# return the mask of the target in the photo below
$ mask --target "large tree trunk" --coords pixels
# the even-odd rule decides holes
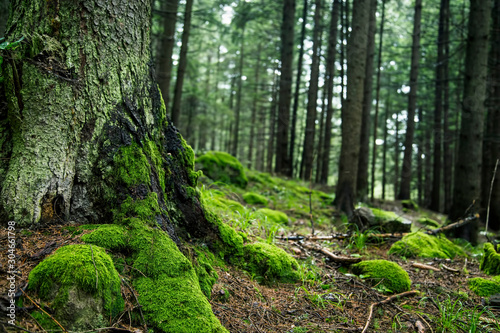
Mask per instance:
[[[305,180],[309,180],[312,176],[314,147],[316,129],[318,86],[321,42],[320,37],[321,23],[320,19],[321,15],[321,0],[316,0],[315,3],[314,22],[313,41],[313,49],[311,69],[311,74],[308,93],[307,111],[303,149],[300,173],[300,177]]]
[[[370,7],[368,37],[367,47],[364,89],[363,100],[363,107],[360,143],[360,152],[358,164],[357,186],[357,190],[358,199],[362,201],[366,201],[368,192],[368,177],[370,130],[370,124],[372,101],[373,71],[374,68],[375,44],[376,18],[377,0],[371,0]]]
[[[482,206],[489,210],[488,227],[496,230],[500,230],[500,173],[497,168],[495,175],[495,166],[500,156],[500,0],[495,0],[492,15],[492,21],[489,62],[489,66],[490,70],[488,84],[488,90],[489,94],[487,102],[488,110],[486,129],[483,146],[483,165]],[[491,182],[494,177],[493,186],[491,188]]]
[[[1,221],[14,220],[20,227],[39,223],[64,221],[110,223],[114,221],[131,233],[138,229],[157,235],[163,240],[153,244],[148,237],[144,246],[153,252],[161,249],[167,263],[169,253],[181,259],[172,259],[174,264],[182,262],[176,276],[160,267],[151,270],[142,270],[141,278],[133,281],[145,316],[155,331],[176,331],[168,328],[172,323],[161,319],[166,317],[197,327],[204,332],[226,332],[214,316],[196,281],[196,274],[190,262],[179,251],[180,239],[189,236],[201,238],[208,244],[220,243],[219,222],[215,216],[204,211],[195,190],[198,174],[194,172],[194,154],[168,118],[153,72],[150,55],[150,1],[134,1],[120,0],[109,2],[97,0],[52,2],[40,0],[14,2],[7,40],[12,41],[25,36],[22,47],[4,56],[14,59],[3,64],[4,84],[8,108],[0,110],[0,155]],[[158,314],[157,309],[177,308],[192,303],[193,297],[200,301],[184,319],[182,312],[164,311]],[[168,298],[162,293],[151,299],[151,295],[167,285],[176,286],[179,297]],[[185,278],[185,285],[179,285],[177,278]],[[146,240],[137,238],[137,244]],[[188,291],[190,299],[185,299]]]
[[[291,167],[290,158],[288,148],[288,138],[290,118],[290,105],[291,99],[292,77],[293,72],[292,68],[293,58],[295,6],[296,7],[295,0],[284,0],[283,11],[283,17],[281,31],[281,72],[279,90],[278,116],[277,121],[276,146],[276,153],[275,172],[285,175],[289,175]]]
[[[351,215],[354,208],[359,153],[362,110],[363,92],[365,73],[368,30],[368,20],[370,5],[370,0],[358,0],[353,2],[353,8],[352,31],[348,40],[347,57],[348,61],[347,74],[347,92],[346,105],[342,112],[342,142],[339,166],[339,176],[336,191],[335,205],[341,210]]]
[[[401,200],[406,199],[410,199],[410,188],[412,175],[413,140],[415,124],[414,120],[416,107],[417,90],[418,82],[418,73],[420,53],[420,29],[422,6],[422,0],[416,0],[415,3],[414,26],[413,31],[412,54],[411,60],[410,83],[409,82],[410,90],[408,101],[408,108],[407,125],[404,145],[405,149],[401,174],[401,180],[399,192],[397,198]]]
[[[455,177],[453,201],[449,217],[452,221],[464,215],[473,202],[480,199],[482,159],[482,151],[484,103],[486,95],[486,82],[488,51],[488,39],[491,14],[490,0],[471,0],[471,4],[469,16],[468,33],[466,53],[463,104],[459,144],[459,149],[455,171]],[[457,235],[474,243],[477,243],[477,226],[469,225],[459,229]]]

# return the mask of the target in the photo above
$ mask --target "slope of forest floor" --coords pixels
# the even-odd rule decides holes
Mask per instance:
[[[464,248],[469,256],[450,259],[411,259],[387,255],[388,250],[398,237],[372,239],[369,231],[348,233],[345,219],[335,211],[332,205],[332,192],[330,188],[313,189],[298,181],[286,180],[247,170],[249,182],[246,188],[214,182],[206,177],[201,178],[199,189],[205,205],[217,213],[226,223],[247,234],[249,239],[273,243],[283,248],[297,259],[300,265],[301,281],[294,284],[262,283],[263,277],[255,276],[229,265],[222,264],[216,268],[218,279],[213,287],[210,301],[214,313],[230,332],[361,332],[369,321],[368,332],[500,332],[500,312],[485,305],[485,300],[470,291],[467,282],[470,277],[488,277],[478,269],[482,246],[474,247],[464,242],[455,242]],[[17,258],[20,263],[17,284],[21,288],[25,288],[29,273],[40,261],[62,245],[81,243],[80,237],[89,231],[76,225],[52,225],[30,230],[19,230],[16,238]],[[313,248],[320,247],[338,255],[364,259],[386,259],[397,263],[410,275],[412,292],[397,299],[386,299],[392,295],[382,288],[370,286],[369,277],[352,275],[348,265],[336,262]],[[125,332],[140,332],[134,295],[124,286],[122,291],[126,299],[126,309],[122,316],[111,321],[109,326],[119,327]],[[405,211],[399,202],[378,202],[377,206],[413,221],[423,216],[444,223],[445,217],[422,209]],[[7,258],[3,255],[0,259],[0,307],[6,307],[7,273]],[[34,317],[21,313],[19,326],[30,332],[43,332]],[[306,241],[297,236],[311,235],[311,220],[314,221],[315,235],[344,235],[337,239]],[[285,213],[289,223],[281,221],[274,215],[274,211]],[[3,228],[0,232],[1,244],[7,244],[7,232]],[[414,267],[414,262],[433,266],[435,270]],[[32,310],[36,305],[25,300],[24,306]],[[423,227],[415,222],[412,228],[416,230]],[[374,304],[385,300],[385,304]]]

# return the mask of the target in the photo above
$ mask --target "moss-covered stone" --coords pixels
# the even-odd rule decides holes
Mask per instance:
[[[245,172],[249,180],[258,183],[266,185],[272,185],[276,184],[276,182],[274,178],[268,173],[263,173],[253,170],[247,170]]]
[[[282,224],[288,224],[289,220],[287,215],[283,212],[270,209],[266,208],[264,208],[257,210],[256,214],[260,216],[263,218],[267,218],[270,222]]]
[[[121,296],[120,279],[110,256],[101,247],[89,245],[69,245],[59,249],[53,254],[39,264],[29,274],[29,289],[37,291],[42,300],[51,302],[51,306],[55,311],[55,316],[65,327],[78,330],[96,328],[103,323],[103,316],[116,315],[124,309],[124,302]]]
[[[474,292],[477,295],[483,297],[488,297],[500,293],[500,276],[496,276],[491,279],[477,278],[472,278],[468,280],[468,285],[470,290]]]
[[[266,197],[256,193],[252,192],[248,192],[244,194],[243,195],[243,199],[246,203],[250,204],[259,205],[267,205],[268,201],[268,200]]]
[[[135,276],[132,282],[139,295],[138,299],[143,308],[144,316],[151,326],[162,332],[227,332],[214,315],[208,302],[200,287],[199,279],[192,264],[180,251],[177,246],[164,231],[150,226],[147,222],[135,217],[129,217],[121,221],[124,242],[126,251],[130,253],[130,258]],[[114,246],[106,237],[107,227],[102,230],[98,229],[86,237],[86,241],[101,245],[109,244]],[[202,276],[204,286],[207,290],[209,282]],[[207,272],[208,267],[204,266],[205,271],[213,279],[213,271]],[[242,238],[233,230],[237,237]]]
[[[263,279],[264,282],[279,282],[292,283],[297,282],[300,278],[299,271],[298,273],[299,266],[296,260],[283,250],[274,245],[260,242],[255,243],[244,246],[244,268],[251,273],[254,274]]]
[[[415,232],[407,235],[392,245],[388,253],[409,258],[421,257],[430,258],[453,258],[456,256],[465,256],[466,254],[463,249],[453,243],[443,235],[433,236],[420,232]]]
[[[417,222],[423,225],[427,226],[431,228],[436,229],[440,227],[440,224],[436,221],[427,217],[422,217],[418,219]]]
[[[246,187],[248,180],[241,164],[237,159],[228,153],[215,151],[210,151],[205,154],[197,158],[196,162],[200,167],[204,174],[214,180],[223,182],[229,184],[234,184],[242,188]]]
[[[481,260],[480,265],[480,269],[485,273],[489,275],[500,275],[500,254],[495,249],[494,245],[490,243],[485,243],[483,248],[484,254]],[[497,249],[500,250],[500,245],[497,245]]]
[[[399,232],[411,232],[411,221],[399,216],[394,212],[381,210],[382,209],[371,208],[371,209],[375,216],[376,223],[379,227],[382,232],[394,233]]]
[[[397,264],[386,260],[371,260],[367,261],[363,261],[350,267],[355,274],[363,275],[374,285],[383,286],[394,293],[399,293],[410,290],[411,282],[408,273]]]

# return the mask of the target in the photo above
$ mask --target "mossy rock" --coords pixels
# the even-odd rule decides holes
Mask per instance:
[[[292,283],[297,282],[300,278],[299,271],[298,273],[299,265],[295,259],[282,249],[274,245],[261,242],[254,243],[244,246],[244,268],[251,273],[254,274],[265,283],[272,283],[277,282]]]
[[[119,238],[124,241],[110,242],[108,232],[116,227],[110,226],[102,226],[84,238],[85,241],[98,245],[109,246],[114,249],[121,248],[128,253],[134,276],[132,283],[138,293],[138,299],[149,326],[160,332],[227,332],[214,315],[210,305],[200,286],[200,279],[206,292],[211,289],[210,285],[215,277],[214,271],[202,263],[199,277],[192,264],[180,251],[177,246],[163,230],[148,226],[149,222],[136,218],[125,218],[121,222]],[[202,274],[203,270],[206,276]]]
[[[253,170],[249,170],[245,172],[249,180],[258,183],[263,184],[268,186],[271,185],[275,185],[276,183],[272,176],[268,173],[263,173]]]
[[[440,228],[441,225],[436,221],[427,217],[422,217],[418,219],[417,222],[425,226],[435,229]]]
[[[248,192],[244,194],[243,195],[243,199],[246,203],[256,205],[266,205],[268,204],[268,200],[266,197],[256,193],[252,192]]]
[[[500,293],[500,276],[496,276],[491,279],[477,278],[472,278],[468,280],[468,285],[470,290],[474,292],[477,295],[483,297],[488,297]]]
[[[466,254],[463,249],[453,243],[443,235],[434,236],[419,232],[415,232],[404,236],[403,238],[392,245],[388,253],[409,258],[421,257],[428,258],[448,258],[452,259],[456,256],[465,256]]]
[[[55,317],[65,328],[73,330],[84,330],[102,327],[108,322],[103,318],[116,315],[124,309],[124,301],[121,296],[120,278],[111,258],[100,246],[84,245],[79,244],[65,246],[59,249],[34,268],[29,275],[29,289],[36,290],[43,301],[50,301],[51,305],[55,312]]]
[[[388,233],[403,233],[411,231],[411,221],[399,216],[395,213],[390,211],[385,211],[380,209],[374,208],[370,208],[375,216],[376,225],[380,226],[379,227],[380,231]]]
[[[495,249],[494,245],[490,243],[485,243],[483,248],[484,254],[481,260],[480,265],[480,269],[485,273],[489,275],[500,275],[500,254]],[[496,246],[499,251],[500,249],[500,244]]]
[[[210,151],[196,159],[196,163],[206,176],[214,180],[229,184],[234,184],[242,188],[246,187],[248,181],[241,163],[234,157],[228,153],[215,151]]]
[[[357,264],[351,265],[352,272],[358,275],[365,275],[372,285],[377,285],[382,286],[394,293],[401,293],[410,290],[411,285],[411,281],[407,272],[396,263],[385,260],[371,260],[367,261],[363,261]]]
[[[261,216],[263,218],[267,218],[267,220],[274,223],[283,224],[288,224],[289,220],[288,216],[283,212],[270,209],[267,208],[263,208],[256,211],[257,215]]]

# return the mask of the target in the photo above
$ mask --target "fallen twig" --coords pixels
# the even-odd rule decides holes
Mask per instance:
[[[456,222],[440,228],[431,230],[426,232],[426,233],[431,235],[435,235],[442,232],[458,228],[470,223],[474,221],[479,218],[479,214],[475,214],[475,215],[467,217],[467,218],[460,220]]]
[[[374,303],[371,304],[368,318],[366,323],[361,333],[365,333],[367,331],[368,327],[370,324],[375,306],[389,303],[397,299],[404,297],[412,296],[419,293],[419,292],[415,290],[413,291],[409,291],[394,295],[391,296],[381,301]]]
[[[350,264],[357,263],[361,261],[363,259],[359,258],[356,258],[343,256],[339,256],[334,254],[328,250],[324,248],[319,246],[315,246],[308,244],[302,244],[302,246],[308,249],[313,250],[320,252],[325,255],[332,260],[339,263]]]
[[[418,263],[413,263],[412,266],[413,267],[427,270],[440,271],[440,269],[436,267],[424,264]]]
[[[34,301],[21,289],[20,289],[24,296],[25,296],[40,310],[48,316],[61,328],[63,332],[68,333],[66,329],[51,315],[48,313],[43,309]]]
[[[447,266],[443,264],[442,263],[441,267],[446,270],[454,273],[459,273],[461,272],[457,269],[452,268]]]

